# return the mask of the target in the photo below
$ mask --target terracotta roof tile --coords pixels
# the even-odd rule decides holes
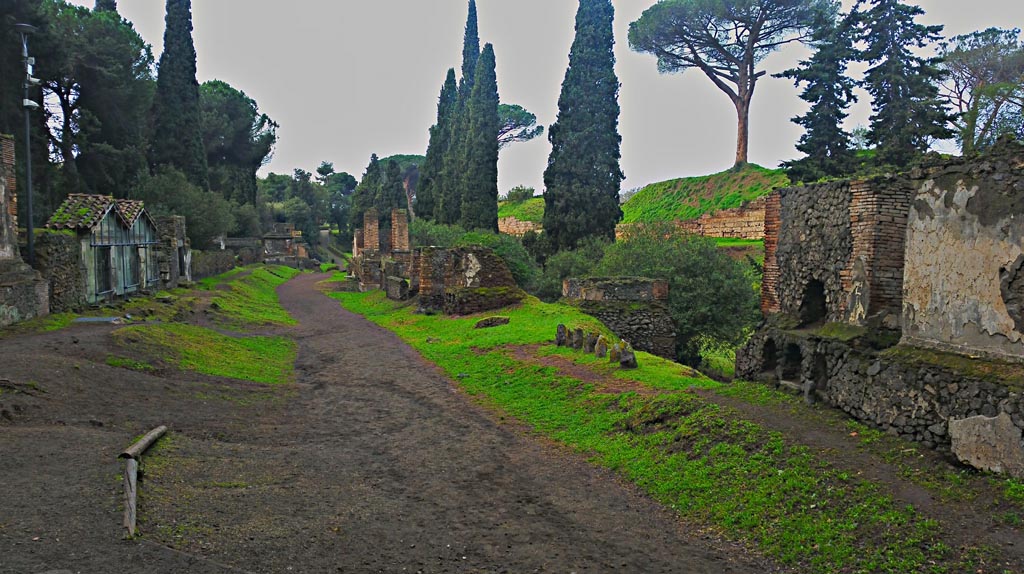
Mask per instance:
[[[99,223],[115,202],[114,198],[110,196],[79,194],[71,194],[54,213],[47,222],[46,227],[53,229],[90,229]]]
[[[144,212],[144,203],[140,200],[131,200],[121,199],[116,201],[116,205],[119,212],[125,221],[129,226],[133,225],[138,217]]]

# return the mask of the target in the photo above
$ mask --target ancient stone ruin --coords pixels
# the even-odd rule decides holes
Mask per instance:
[[[667,306],[669,287],[665,281],[631,277],[615,278],[568,279],[563,282],[563,299],[570,304],[577,306],[581,311],[598,319],[620,338],[631,343],[635,348],[674,361],[676,354],[676,329]]]
[[[0,136],[0,327],[36,317],[48,315],[49,311],[49,293],[46,281],[22,260],[18,245],[14,139],[8,136]]]
[[[392,210],[390,232],[386,241],[382,241],[377,210],[371,209],[365,213],[363,227],[356,231],[354,239],[354,258],[350,268],[357,280],[361,291],[383,289],[390,299],[404,301],[419,296],[419,311],[452,315],[467,315],[501,308],[521,301],[526,295],[516,284],[510,270],[503,260],[488,248],[475,246],[446,249],[438,248],[412,249],[409,233],[407,210]]]
[[[1010,455],[985,447],[981,438],[961,440],[955,435],[965,419],[1002,417],[1019,430],[1024,428],[1024,319],[1021,315],[1024,281],[1024,145],[1004,141],[984,157],[955,159],[900,175],[779,190],[767,199],[762,309],[767,321],[737,357],[737,375],[797,390],[811,400],[822,400],[878,427],[938,449],[954,449],[960,458],[982,468],[1013,470],[1014,464],[982,458]],[[1024,453],[1024,446],[1016,439],[1006,446],[1013,452]],[[987,422],[971,429],[998,427]]]
[[[761,197],[734,208],[724,209],[710,213],[706,213],[696,219],[675,221],[674,223],[683,233],[713,238],[726,238],[756,240],[763,239],[765,235],[765,226],[767,198]],[[616,227],[616,236],[618,240],[622,240],[642,224],[621,224]]]

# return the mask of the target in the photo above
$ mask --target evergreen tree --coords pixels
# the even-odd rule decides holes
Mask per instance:
[[[862,27],[861,38],[867,45],[861,56],[870,66],[860,84],[872,97],[873,114],[870,119],[869,141],[877,146],[877,156],[880,163],[903,167],[927,150],[932,139],[950,138],[952,134],[947,125],[950,119],[939,100],[937,83],[942,77],[938,58],[923,58],[913,52],[912,48],[923,48],[938,38],[943,26],[927,26],[915,23],[915,18],[924,13],[921,8],[904,4],[896,0],[859,0],[858,5],[867,1],[873,6],[862,13],[859,19]]]
[[[117,4],[116,0],[96,0],[95,5],[94,11],[99,12],[104,11],[117,12]]]
[[[391,211],[396,208],[404,210],[407,206],[407,202],[403,184],[402,170],[398,161],[388,160],[385,164],[385,179],[380,186],[375,202],[378,213],[382,221],[390,221]]]
[[[617,100],[619,83],[614,71],[613,28],[614,9],[610,0],[581,0],[576,17],[576,35],[570,52],[568,69],[562,85],[557,122],[548,130],[552,149],[544,175],[546,189],[545,198],[544,231],[556,250],[573,248],[586,237],[614,239],[616,223],[623,217],[618,200],[619,187],[624,177],[619,164],[621,137],[618,132],[619,105]]]
[[[485,229],[497,232],[498,163],[500,122],[498,114],[499,98],[497,87],[495,56],[492,44],[486,44],[478,61],[473,90],[467,108],[467,120],[470,128],[466,148],[466,166],[462,188],[461,226],[466,229]]]
[[[478,29],[478,21],[476,4],[475,0],[469,0],[468,14],[464,37],[462,72],[462,77],[459,88],[460,96],[467,101],[471,94],[475,81],[475,73],[480,55],[480,43]]]
[[[810,60],[800,62],[800,67],[784,71],[779,76],[792,79],[796,85],[806,84],[800,98],[811,104],[809,112],[792,120],[806,129],[795,148],[807,156],[785,164],[793,181],[813,181],[826,177],[837,177],[847,174],[853,166],[855,155],[852,149],[850,134],[842,128],[842,122],[849,115],[846,110],[856,100],[853,91],[855,83],[846,73],[848,62],[856,57],[857,53],[853,46],[853,23],[855,14],[838,21],[833,13],[822,12],[812,32],[811,43],[817,48]]]
[[[372,154],[364,175],[353,193],[350,224],[353,230],[362,227],[365,212],[374,206],[381,187],[383,175],[377,154]]]
[[[475,73],[480,53],[476,5],[475,0],[469,0],[469,9],[464,37],[462,72],[458,90],[458,96],[450,124],[449,146],[444,159],[443,175],[444,183],[436,200],[435,217],[438,223],[447,224],[457,224],[461,219],[461,208],[465,170],[470,128],[468,116],[468,104],[475,81]]]
[[[191,0],[167,0],[165,21],[164,50],[159,62],[157,85],[152,113],[153,123],[149,160],[151,167],[171,166],[182,171],[192,183],[203,188],[208,188],[207,159],[203,144],[199,98],[199,85],[196,79],[196,54],[192,37]]]
[[[425,220],[433,220],[435,208],[438,204],[437,200],[446,184],[443,171],[443,162],[450,146],[451,122],[457,99],[457,87],[454,69],[449,69],[440,93],[438,104],[437,122],[430,130],[430,138],[426,156],[421,170],[415,205],[415,214]]]

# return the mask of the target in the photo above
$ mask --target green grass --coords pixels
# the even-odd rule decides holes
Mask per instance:
[[[236,278],[237,272],[214,284],[223,286],[211,300],[211,305],[229,324],[253,326],[270,325],[295,325],[296,321],[281,307],[276,292],[276,288],[301,272],[283,265],[251,268],[251,273]]]
[[[727,248],[737,248],[744,247],[764,249],[764,240],[756,240],[733,238],[713,238],[713,239],[718,247]]]
[[[109,366],[142,372],[149,372],[155,370],[154,366],[148,363],[127,358],[112,356],[108,356],[104,362]]]
[[[620,374],[665,391],[655,395],[603,392],[601,387],[560,375],[551,367],[516,360],[505,345],[535,345],[550,341],[559,322],[579,327],[590,320],[567,307],[528,300],[520,307],[501,311],[512,319],[509,326],[473,332],[476,317],[458,319],[413,314],[410,308],[387,301],[380,293],[332,294],[348,308],[393,331],[459,382],[466,392],[533,427],[536,431],[591,456],[593,461],[617,471],[689,520],[757,545],[774,558],[803,572],[890,572],[962,572],[973,559],[973,549],[953,549],[941,541],[939,524],[896,502],[877,485],[856,476],[856,469],[834,468],[807,449],[685,389],[694,386],[717,388],[715,382],[668,372],[670,368],[641,353],[641,370]],[[565,349],[542,347],[542,354],[573,356],[575,361],[609,371],[606,362]]]
[[[707,176],[684,178],[650,184],[639,191],[623,205],[623,223],[645,223],[695,219],[704,214],[724,209],[739,207],[744,202],[754,200],[769,193],[775,188],[789,186],[788,177],[780,170],[770,170],[751,164],[738,171],[731,170]]]
[[[293,377],[293,366],[297,351],[296,342],[283,337],[250,337],[238,338],[226,336],[209,329],[181,324],[143,325],[127,327],[114,332],[113,336],[120,345],[150,353],[179,368],[205,374],[274,385],[289,383]]]
[[[542,223],[545,206],[544,197],[535,197],[522,202],[499,202],[498,218],[513,217],[521,221],[537,223]]]
[[[234,277],[244,272],[246,269],[242,267],[236,267],[220,275],[205,278],[198,281],[197,284],[198,288],[205,290],[214,290],[218,285],[226,283]]]

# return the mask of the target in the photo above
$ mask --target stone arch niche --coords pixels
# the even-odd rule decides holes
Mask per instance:
[[[776,379],[778,364],[778,349],[774,339],[767,339],[762,349],[761,372],[762,378],[766,378],[772,380]]]
[[[824,285],[820,280],[812,279],[805,286],[800,308],[800,320],[801,326],[811,326],[825,324],[828,312]]]
[[[783,355],[780,379],[778,384],[796,390],[802,390],[801,380],[802,376],[803,357],[803,353],[799,345],[795,343],[791,343],[786,345]]]

